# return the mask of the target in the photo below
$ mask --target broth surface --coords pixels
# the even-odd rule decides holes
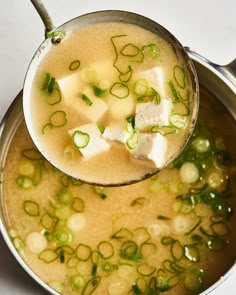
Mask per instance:
[[[189,122],[192,115],[193,91],[190,79],[182,59],[165,40],[149,31],[134,25],[121,23],[105,23],[87,26],[72,32],[68,32],[60,44],[55,45],[45,56],[34,78],[30,104],[33,127],[36,131],[36,138],[41,148],[42,152],[48,155],[54,165],[69,175],[90,183],[108,184],[126,183],[144,178],[146,174],[152,174],[168,162],[184,144]],[[161,108],[159,119],[153,119],[156,115],[150,114],[155,107]],[[155,162],[151,156],[153,149],[159,157]],[[151,138],[147,143],[142,134],[147,134]],[[146,126],[147,120],[155,121],[150,125]],[[143,110],[151,103],[151,110]],[[137,111],[138,104],[141,110]]]
[[[235,196],[236,192],[235,173],[235,124],[221,105],[206,91],[202,89],[199,121],[189,145],[178,159],[171,165],[152,178],[136,184],[114,188],[101,188],[79,182],[63,174],[48,163],[36,150],[27,132],[24,121],[19,127],[12,141],[8,154],[3,178],[4,208],[8,230],[14,245],[26,263],[43,281],[62,294],[104,294],[112,295],[162,293],[173,295],[197,294],[221,278],[235,261],[236,237],[234,227],[236,220],[235,215],[232,211],[236,205]],[[200,172],[200,176],[195,183],[185,183],[180,175],[181,167],[187,162],[193,162]]]

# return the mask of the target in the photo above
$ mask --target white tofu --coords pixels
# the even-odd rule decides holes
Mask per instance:
[[[90,138],[90,140],[87,146],[79,149],[84,158],[86,158],[86,159],[99,154],[100,153],[108,151],[110,147],[109,143],[103,138],[99,129],[95,123],[90,123],[78,127],[68,131],[68,132],[72,137],[74,133],[74,132],[78,130],[83,132],[89,134]]]
[[[136,159],[147,161],[153,165],[153,163],[155,167],[160,168],[164,165],[166,161],[167,141],[166,137],[158,133],[140,133],[140,140],[139,144],[135,150],[131,153],[132,157]]]
[[[124,126],[121,125],[107,126],[104,131],[102,136],[106,139],[113,141],[116,141],[121,143],[125,143],[127,139],[128,139],[130,135],[125,129],[125,125],[123,124]]]
[[[136,105],[135,118],[135,126],[138,130],[143,131],[144,131],[155,125],[168,125],[169,123],[169,119],[172,108],[172,104],[171,100],[166,98],[162,98],[160,104],[157,104],[154,102],[139,103]]]
[[[94,94],[92,88],[85,86],[86,84],[80,80],[80,75],[76,73],[59,80],[58,81],[62,97],[62,101],[68,106],[74,110],[79,114],[85,116],[89,121],[94,122],[98,122],[102,117],[108,109],[108,105],[101,98],[97,98]],[[92,102],[92,105],[87,105],[80,96],[81,93],[87,95]]]

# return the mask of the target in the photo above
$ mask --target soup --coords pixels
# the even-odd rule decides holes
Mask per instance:
[[[56,32],[64,35],[60,44],[52,45],[53,49],[46,54],[36,73],[33,83],[30,105],[31,119],[40,148],[51,160],[53,164],[66,174],[90,183],[98,183],[103,185],[127,183],[139,180],[165,166],[185,144],[192,118],[192,105],[196,98],[194,92],[188,69],[183,60],[164,39],[153,33],[135,25],[120,23],[101,23],[87,26],[71,32]]]
[[[99,187],[83,183],[62,173],[46,161],[34,146],[27,132],[24,122],[21,123],[11,143],[4,168],[3,186],[4,210],[8,231],[15,247],[26,263],[41,280],[62,294],[106,294],[111,295],[136,294],[159,294],[163,292],[169,295],[197,294],[218,280],[229,268],[235,260],[236,237],[234,233],[235,217],[233,210],[235,206],[235,124],[223,107],[206,91],[202,90],[202,95],[199,121],[189,144],[179,158],[172,164],[151,178],[139,183],[121,187]]]

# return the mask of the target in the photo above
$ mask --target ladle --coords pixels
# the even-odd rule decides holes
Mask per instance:
[[[182,151],[191,135],[197,118],[199,102],[199,89],[197,76],[191,60],[187,54],[183,46],[177,41],[175,37],[159,24],[143,16],[134,13],[122,11],[100,11],[91,13],[75,18],[56,28],[54,27],[51,19],[41,0],[30,0],[38,12],[45,26],[46,38],[36,52],[31,62],[26,75],[23,94],[23,105],[26,124],[30,134],[36,146],[46,159],[50,162],[57,168],[66,174],[84,182],[95,184],[99,186],[117,186],[131,184],[145,179],[153,175],[166,166],[178,156]],[[186,73],[187,79],[192,91],[189,100],[189,115],[188,130],[184,137],[183,143],[175,151],[161,167],[145,166],[144,164],[140,171],[134,167],[134,173],[129,173],[129,169],[124,172],[119,164],[115,164],[109,167],[111,173],[100,167],[100,172],[96,172],[96,169],[92,169],[94,173],[87,174],[83,173],[82,169],[78,169],[78,173],[74,173],[69,168],[62,165],[59,156],[56,160],[53,153],[49,151],[48,146],[42,143],[37,134],[36,128],[33,123],[35,114],[32,110],[32,101],[35,95],[32,95],[34,80],[37,75],[42,62],[49,52],[51,53],[64,41],[62,32],[70,32],[98,23],[124,23],[136,25],[159,36],[171,45],[173,51],[179,60],[183,62]],[[104,165],[106,161],[100,161],[97,166]],[[178,95],[177,89],[173,88],[172,93]],[[52,124],[48,126],[52,129]],[[59,141],[56,145],[60,146]]]

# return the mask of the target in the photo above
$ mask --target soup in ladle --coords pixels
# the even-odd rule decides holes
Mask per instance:
[[[42,153],[59,169],[71,176],[89,183],[95,183],[103,185],[117,185],[130,183],[143,179],[161,169],[175,157],[177,152],[181,151],[193,126],[196,112],[193,108],[196,103],[196,87],[189,74],[189,65],[185,64],[184,58],[173,49],[172,45],[157,34],[133,24],[110,22],[87,25],[71,32],[54,32],[61,37],[60,44],[52,45],[52,49],[48,51],[42,59],[32,81],[32,86],[24,92],[24,96],[30,96],[29,105],[26,104],[26,123],[29,119],[31,127],[30,133]]]

